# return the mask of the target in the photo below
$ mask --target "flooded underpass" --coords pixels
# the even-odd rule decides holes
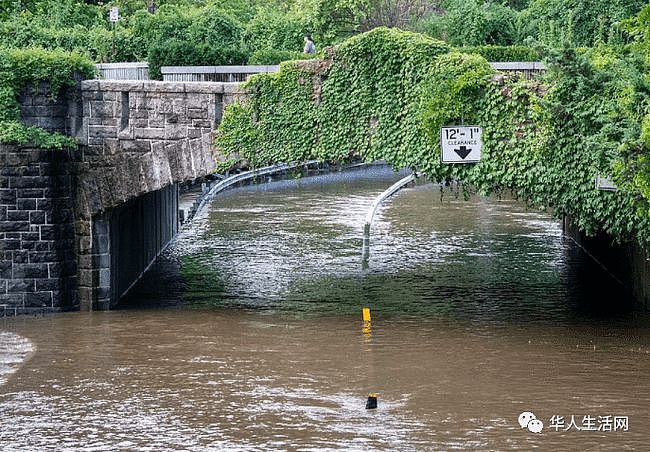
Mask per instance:
[[[3,450],[373,450],[525,449],[566,450],[641,450],[650,443],[650,318],[630,308],[630,298],[612,278],[563,235],[558,221],[509,197],[464,199],[463,195],[424,181],[399,192],[380,209],[371,228],[369,268],[360,265],[364,216],[374,197],[401,176],[383,168],[375,168],[241,187],[223,193],[186,228],[143,281],[116,311],[0,319],[0,442]],[[523,412],[532,412],[543,425],[540,433],[519,422]],[[378,409],[365,410],[366,396],[378,393]],[[361,308],[371,308],[372,322],[364,326]]]

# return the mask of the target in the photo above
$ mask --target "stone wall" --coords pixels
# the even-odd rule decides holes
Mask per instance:
[[[213,133],[221,119],[224,106],[245,94],[237,83],[216,83],[140,81],[110,81],[93,80],[82,82],[83,126],[79,137],[84,146],[84,168],[79,171],[85,175],[81,181],[81,194],[77,208],[85,219],[94,214],[119,205],[142,194],[158,190],[173,183],[191,181],[211,173],[215,168]]]
[[[177,228],[177,197],[172,196],[176,184],[194,180],[212,173],[216,168],[213,144],[213,133],[221,120],[224,106],[245,94],[236,83],[219,83],[91,80],[82,82],[83,126],[78,136],[82,145],[84,160],[77,165],[78,185],[75,202],[77,243],[79,266],[79,300],[82,309],[108,308],[116,303],[122,290],[132,283],[131,278],[138,278],[169,240]],[[148,214],[139,222],[134,220],[153,208],[158,224],[150,223]],[[150,244],[146,243],[157,231],[168,231]],[[130,236],[117,237],[129,233],[123,226],[133,220]],[[122,249],[125,243],[132,243],[127,247],[136,254],[129,255]],[[155,209],[149,200],[157,200]]]
[[[20,313],[71,308],[77,307],[76,286],[76,265],[73,206],[74,194],[74,177],[71,164],[80,157],[74,153],[59,151],[50,151],[15,145],[0,145],[0,304],[5,305],[0,311],[8,310]]]
[[[58,132],[74,136],[79,133],[82,123],[82,109],[80,83],[74,88],[64,88],[58,96],[51,96],[48,82],[42,82],[35,86],[29,85],[21,91],[17,99],[20,107],[20,114],[22,122],[29,126],[39,127],[51,131]]]
[[[224,106],[245,94],[236,83],[190,83],[143,81],[82,81],[76,89],[64,89],[58,97],[51,97],[46,83],[26,88],[18,98],[23,123],[76,136],[80,141],[80,150],[74,152],[48,151],[18,146],[0,146],[0,296],[0,316],[4,308],[18,311],[107,308],[115,304],[122,292],[128,289],[175,234],[177,227],[177,184],[206,176],[215,170],[213,133],[221,119]]]

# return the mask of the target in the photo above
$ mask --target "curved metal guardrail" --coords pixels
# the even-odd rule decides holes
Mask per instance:
[[[421,174],[417,173],[413,173],[395,183],[375,198],[366,215],[364,226],[364,233],[362,249],[362,266],[364,269],[368,267],[369,251],[370,227],[377,209],[381,203],[409,183],[415,180]]]
[[[200,213],[207,203],[213,199],[215,195],[235,184],[257,177],[273,174],[295,168],[299,167],[303,167],[307,168],[311,165],[320,163],[320,160],[311,160],[305,162],[273,165],[239,173],[228,177],[218,182],[208,189],[206,193],[202,197],[192,216],[186,223],[190,223],[192,218],[196,217]]]

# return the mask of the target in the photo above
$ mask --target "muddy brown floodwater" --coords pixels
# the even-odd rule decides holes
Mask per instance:
[[[243,187],[222,194],[180,237],[117,311],[0,319],[0,447],[3,451],[228,450],[448,450],[452,449],[647,450],[650,440],[650,318],[629,308],[627,296],[608,275],[562,235],[558,222],[509,198],[458,198],[432,184],[420,184],[397,193],[379,212],[372,227],[369,269],[360,265],[364,213],[374,197],[400,176],[379,167],[374,169]],[[518,417],[531,411],[544,426],[539,434],[519,425]],[[365,410],[366,396],[378,392],[379,409]],[[364,329],[360,310],[371,307],[372,323]]]

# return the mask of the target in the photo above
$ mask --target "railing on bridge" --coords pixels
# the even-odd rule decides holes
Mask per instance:
[[[530,80],[546,71],[546,66],[541,62],[491,62],[490,64],[496,71],[520,74],[527,80]]]
[[[167,66],[161,67],[161,73],[164,81],[196,81],[203,82],[207,81],[220,82],[243,82],[252,74],[277,72],[280,65],[243,65],[241,66]],[[100,73],[99,78],[109,80],[149,80],[149,72],[148,63],[143,62],[135,63],[104,63],[95,65]],[[521,74],[525,79],[529,80],[544,72],[546,68],[542,62],[490,62],[491,66],[497,71]]]
[[[107,80],[149,80],[149,66],[147,62],[124,62],[120,63],[107,63],[97,64],[96,67],[99,72],[99,78]]]
[[[279,65],[247,65],[243,66],[169,66],[161,67],[161,72],[164,81],[199,81],[204,82],[208,81],[215,82],[241,82],[246,81],[249,76],[254,74],[275,72],[279,71]]]

